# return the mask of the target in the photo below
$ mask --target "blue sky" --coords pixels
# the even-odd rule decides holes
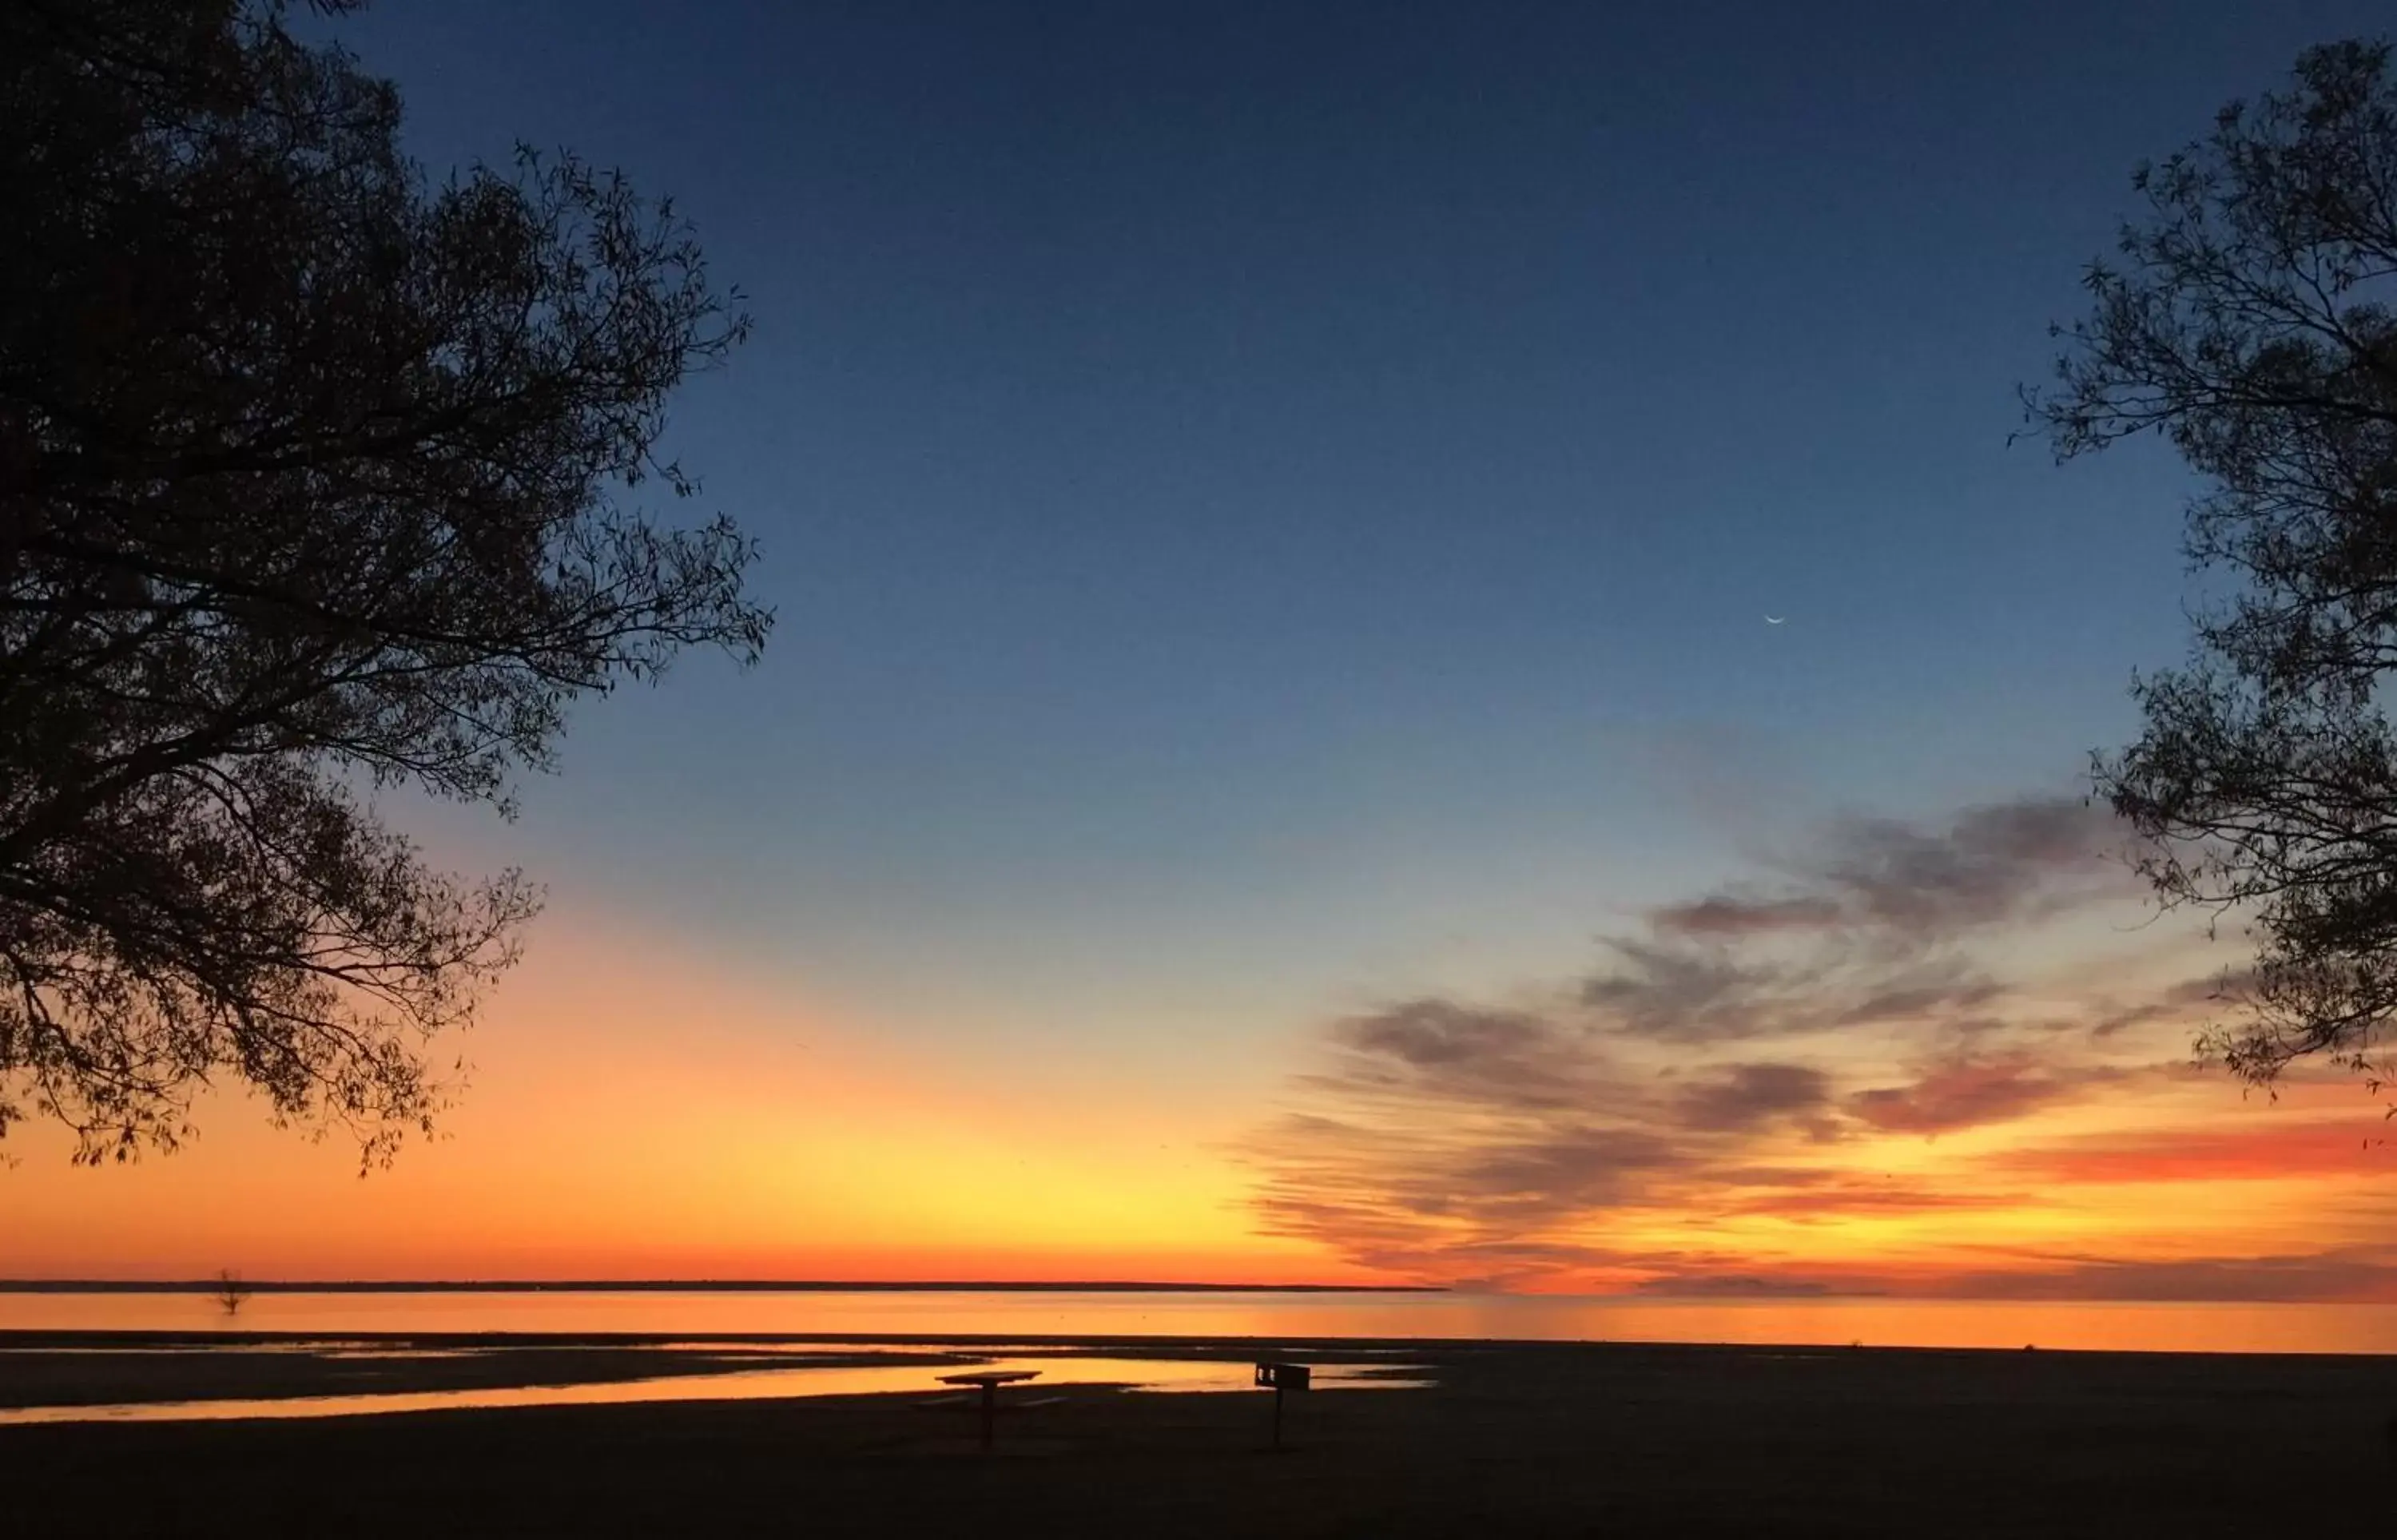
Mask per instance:
[[[2272,86],[2303,45],[2386,24],[2366,4],[1900,6],[661,5],[391,0],[337,31],[406,93],[413,147],[435,170],[526,141],[570,147],[675,198],[759,319],[756,341],[679,399],[671,443],[764,547],[757,585],[782,620],[764,665],[744,676],[710,658],[582,713],[556,777],[527,786],[522,821],[470,851],[521,856],[572,910],[601,909],[789,976],[882,1031],[977,1058],[1067,1050],[1137,1079],[1272,1046],[1359,1000],[1571,972],[1622,914],[1716,882],[1748,852],[1842,808],[1912,816],[2073,783],[2088,750],[2129,732],[2128,674],[2181,655],[2178,472],[2146,448],[2065,469],[2007,437],[2088,260],[2131,206],[2127,170],[2203,130],[2223,99]]]

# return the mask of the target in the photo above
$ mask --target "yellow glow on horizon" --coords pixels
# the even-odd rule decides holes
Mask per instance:
[[[892,1053],[767,986],[667,961],[616,938],[542,936],[531,962],[493,998],[484,1025],[459,1042],[475,1064],[471,1085],[436,1140],[407,1147],[395,1168],[359,1177],[351,1149],[266,1128],[254,1103],[221,1096],[200,1108],[201,1135],[179,1154],[92,1172],[65,1167],[63,1135],[36,1123],[10,1135],[16,1168],[0,1174],[8,1276],[194,1277],[234,1265],[257,1277],[1180,1277],[1206,1281],[1359,1277],[1315,1248],[1252,1234],[1243,1173],[1213,1150],[1237,1123],[1178,1121],[1148,1109],[981,1086]]]
[[[1235,1153],[1258,1113],[1246,1098],[1177,1088],[1155,1099],[1009,1066],[930,1060],[866,1024],[837,1020],[789,985],[596,932],[544,935],[462,1047],[475,1063],[472,1087],[435,1142],[408,1147],[395,1169],[358,1178],[352,1150],[266,1128],[255,1106],[227,1097],[201,1108],[202,1135],[184,1154],[98,1172],[66,1169],[57,1132],[26,1124],[7,1141],[19,1163],[0,1175],[1,1276],[196,1277],[230,1265],[256,1277],[456,1278],[1185,1279],[1196,1281],[1450,1281],[1400,1262],[1377,1270],[1319,1243],[1262,1233],[1251,1164]],[[1810,1175],[1796,1184],[1659,1189],[1599,1224],[1536,1238],[1611,1255],[1679,1255],[1759,1279],[1895,1279],[1923,1287],[2090,1256],[2149,1264],[2379,1243],[2391,1211],[2387,1169],[2346,1153],[2368,1114],[2350,1087],[2297,1084],[2279,1106],[2241,1102],[2224,1082],[2163,1078],[1959,1133],[1788,1139],[1750,1152],[1759,1166]],[[1516,1286],[1579,1291],[1636,1288],[1643,1274],[1600,1261]]]

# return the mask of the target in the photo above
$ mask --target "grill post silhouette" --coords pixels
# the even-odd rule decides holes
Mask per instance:
[[[1255,1384],[1274,1389],[1272,1432],[1272,1447],[1277,1450],[1282,1448],[1283,1403],[1285,1391],[1306,1391],[1311,1387],[1311,1370],[1307,1365],[1290,1362],[1268,1361],[1255,1364]]]

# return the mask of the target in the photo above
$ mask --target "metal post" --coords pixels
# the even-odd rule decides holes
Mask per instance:
[[[1278,1382],[1274,1393],[1273,1448],[1278,1451],[1282,1447],[1282,1423],[1284,1389]]]
[[[990,1451],[994,1445],[995,1406],[997,1384],[986,1380],[982,1387],[982,1434],[981,1446],[984,1451]]]

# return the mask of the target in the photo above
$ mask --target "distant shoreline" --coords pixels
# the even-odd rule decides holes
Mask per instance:
[[[432,1281],[242,1281],[239,1285],[250,1294],[601,1293],[1154,1293],[1434,1294],[1451,1292],[1443,1286],[1299,1283],[1232,1283],[1158,1281],[888,1281],[703,1280]],[[216,1294],[224,1286],[220,1279],[186,1281],[0,1280],[0,1294]]]

